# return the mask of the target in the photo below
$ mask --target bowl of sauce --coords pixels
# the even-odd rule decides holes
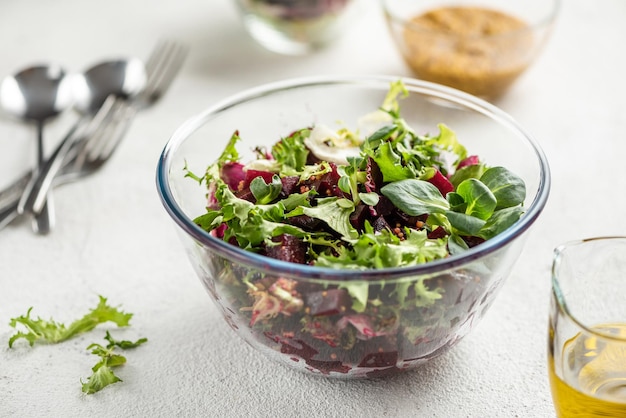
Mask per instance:
[[[469,1],[450,3],[438,1],[382,0],[386,20],[393,38],[406,63],[418,78],[456,88],[480,97],[491,99],[501,96],[535,60],[549,37],[559,9],[559,0],[530,0],[522,3],[493,0],[486,2]]]

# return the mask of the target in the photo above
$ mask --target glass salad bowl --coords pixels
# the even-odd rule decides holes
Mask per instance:
[[[485,314],[522,251],[525,233],[538,217],[546,204],[550,185],[549,167],[544,154],[534,139],[504,112],[482,100],[457,90],[423,81],[377,76],[373,77],[323,77],[289,80],[258,87],[226,99],[187,121],[174,132],[164,149],[157,166],[157,189],[166,210],[174,221],[193,267],[230,327],[261,353],[274,360],[307,373],[340,378],[363,378],[384,376],[415,368],[432,358],[444,353],[466,336]],[[469,153],[490,167],[505,167],[525,183],[526,192],[521,203],[524,212],[491,238],[474,242],[441,258],[417,264],[411,257],[405,265],[374,268],[342,268],[332,264],[321,265],[299,264],[241,249],[234,237],[228,243],[199,225],[198,217],[206,213],[216,193],[197,181],[222,154],[236,131],[241,139],[237,144],[243,162],[259,154],[260,146],[269,146],[299,129],[321,125],[343,127],[354,132],[363,132],[378,118],[372,117],[385,101],[393,84],[402,83],[407,95],[398,99],[400,112],[406,124],[420,134],[438,131],[442,122],[453,131]],[[271,228],[260,233],[276,235]],[[398,254],[391,250],[386,257],[393,258]]]

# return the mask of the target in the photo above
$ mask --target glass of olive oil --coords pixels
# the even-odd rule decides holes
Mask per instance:
[[[552,296],[549,327],[548,352],[549,374],[554,404],[558,417],[626,417],[626,237],[601,237],[567,243],[555,249],[552,271]]]

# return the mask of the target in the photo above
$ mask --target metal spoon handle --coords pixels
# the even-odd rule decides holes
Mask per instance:
[[[42,208],[41,212],[35,214],[32,225],[34,232],[44,235],[50,232],[54,222],[52,206],[52,202],[48,201]],[[42,168],[44,162],[43,143],[43,139],[44,121],[37,122],[37,172]],[[51,198],[50,194],[47,198]]]
[[[24,191],[25,188],[31,179],[33,175],[32,170],[29,170],[7,187],[0,191],[0,207],[4,207],[6,204],[6,202],[15,202],[16,205]]]
[[[34,232],[41,235],[45,235],[48,234],[54,225],[54,214],[53,209],[52,196],[48,195],[41,212],[35,215],[33,219],[32,226]]]
[[[20,215],[17,210],[18,202],[16,198],[14,201],[3,207],[0,211],[0,230],[11,223],[15,219]]]
[[[19,217],[18,207],[21,194],[17,193],[8,194],[12,191],[8,189],[0,192],[0,230],[9,225],[14,220]],[[79,173],[70,171],[66,173],[63,170],[54,180],[54,186],[58,186],[72,182],[77,180],[81,177]],[[32,176],[32,171],[28,171],[20,180],[21,180],[22,189],[25,183],[24,179],[28,180]],[[18,183],[16,181],[16,188]]]
[[[54,178],[62,167],[64,160],[71,148],[76,138],[76,133],[88,117],[84,116],[79,119],[59,144],[48,159],[31,178],[24,189],[17,208],[19,214],[32,213],[37,217],[37,214],[41,213],[46,202],[49,197],[49,191],[51,188]]]

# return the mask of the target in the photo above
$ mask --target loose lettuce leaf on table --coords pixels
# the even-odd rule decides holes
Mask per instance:
[[[57,322],[52,319],[45,320],[38,317],[37,319],[31,318],[32,307],[28,309],[26,315],[21,316],[11,319],[9,325],[16,329],[20,324],[26,331],[19,331],[8,340],[10,349],[16,341],[22,338],[27,340],[30,346],[34,346],[35,342],[40,341],[54,344],[67,340],[76,336],[94,329],[98,325],[107,322],[113,322],[119,327],[129,326],[129,322],[133,315],[122,311],[107,304],[107,299],[99,295],[99,304],[87,314],[81,318],[73,322],[67,327],[62,323]]]

